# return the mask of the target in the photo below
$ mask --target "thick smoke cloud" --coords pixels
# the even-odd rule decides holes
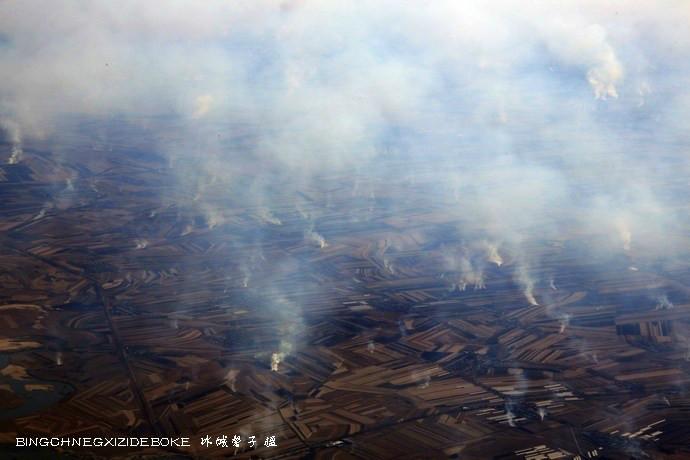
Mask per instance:
[[[257,223],[278,225],[268,190],[278,176],[287,196],[331,173],[351,175],[353,196],[376,197],[375,179],[390,180],[389,162],[424,164],[423,170],[410,169],[405,179],[414,184],[422,174],[432,184],[426,199],[469,221],[458,233],[476,235],[467,252],[452,256],[448,265],[466,273],[455,283],[484,285],[480,267],[508,253],[519,267],[514,273],[530,303],[537,303],[532,290],[538,281],[530,274],[540,260],[523,249],[530,238],[561,238],[564,230],[600,235],[601,250],[624,253],[638,250],[651,259],[675,253],[684,243],[677,237],[687,217],[680,202],[688,190],[683,178],[690,171],[687,153],[690,100],[682,89],[690,83],[690,11],[684,1],[660,2],[521,2],[377,2],[303,1],[115,2],[39,1],[5,2],[0,5],[0,114],[7,139],[14,145],[8,163],[20,162],[25,138],[53,139],[79,129],[79,120],[120,117],[134,124],[148,117],[166,116],[176,127],[147,128],[176,131],[177,137],[151,135],[157,149],[179,173],[180,185],[213,226],[223,222],[223,209],[210,192],[246,176],[249,163],[261,165],[247,189],[246,200],[259,207]],[[324,248],[327,242],[309,217],[304,236]],[[411,196],[399,191],[388,204],[392,212]]]

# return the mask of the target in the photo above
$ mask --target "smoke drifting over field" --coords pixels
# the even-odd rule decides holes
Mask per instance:
[[[62,139],[83,128],[83,120],[122,120],[151,138],[157,154],[165,155],[179,176],[179,196],[188,196],[205,215],[210,228],[224,223],[222,204],[211,194],[242,182],[247,203],[258,206],[257,226],[281,226],[270,191],[277,183],[302,214],[296,190],[317,185],[324,175],[351,177],[351,195],[374,200],[385,183],[423,180],[430,185],[422,198],[402,188],[385,203],[393,214],[399,204],[414,198],[445,205],[472,225],[456,229],[467,243],[445,262],[461,275],[454,285],[484,287],[486,265],[500,267],[508,253],[516,264],[515,277],[529,303],[537,304],[533,291],[535,283],[554,283],[532,277],[540,259],[523,248],[529,238],[558,239],[567,231],[597,235],[598,249],[623,254],[633,252],[654,260],[682,250],[675,237],[686,220],[684,197],[687,193],[690,100],[683,90],[690,82],[690,11],[684,1],[625,2],[433,2],[424,6],[416,2],[265,1],[229,2],[115,2],[25,1],[0,4],[0,113],[6,137],[14,146],[8,163],[20,163],[25,139]],[[329,240],[310,216],[305,218],[304,238],[323,249]],[[413,164],[402,176],[389,170],[389,165]],[[344,210],[363,218],[367,210]]]

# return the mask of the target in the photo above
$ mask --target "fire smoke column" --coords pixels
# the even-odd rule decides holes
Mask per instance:
[[[530,305],[534,306],[539,305],[534,295],[534,286],[535,282],[529,274],[524,264],[520,264],[516,275],[518,283],[522,286],[523,290],[523,294]]]
[[[212,106],[214,101],[213,97],[209,94],[204,94],[196,98],[194,102],[195,107],[194,111],[191,116],[194,119],[198,119],[204,117],[208,113]]]
[[[280,362],[285,358],[284,354],[280,352],[274,352],[271,357],[271,370],[275,372],[277,372],[279,367]]]
[[[671,309],[675,308],[674,304],[669,300],[667,295],[663,295],[657,298],[657,304],[655,308],[655,310],[662,310]]]
[[[328,245],[324,237],[320,234],[316,232],[312,229],[309,229],[305,234],[305,239],[316,244],[321,249],[327,247]]]
[[[555,284],[555,281],[553,277],[552,276],[549,280],[549,287],[553,290],[558,290]]]
[[[482,270],[479,268],[475,268],[470,260],[466,257],[462,256],[459,261],[459,268],[461,272],[461,275],[459,279],[459,290],[464,291],[468,284],[472,284],[475,290],[485,288],[484,277]]]
[[[621,239],[623,246],[624,251],[630,251],[631,249],[632,238],[632,234],[627,222],[621,219],[616,222],[616,229],[620,239]]]
[[[35,216],[34,216],[32,220],[34,221],[39,220],[45,217],[46,213],[46,208],[44,207],[45,208],[41,209],[39,213]],[[11,162],[10,164],[12,164]]]
[[[566,313],[561,317],[560,322],[560,328],[559,333],[563,333],[569,324],[570,322],[571,315]]]
[[[503,263],[503,260],[501,256],[498,251],[498,247],[495,245],[487,242],[487,260],[492,263],[496,264],[499,267],[501,267]]]
[[[23,155],[21,131],[18,124],[10,120],[4,119],[0,119],[0,127],[7,135],[12,146],[10,156],[8,160],[8,164],[12,165],[17,163],[21,160]]]
[[[240,371],[237,369],[229,369],[225,377],[225,382],[227,386],[232,390],[230,391],[237,392],[236,387],[237,375],[238,377]]]
[[[590,86],[596,99],[618,98],[617,86],[622,80],[624,75],[623,66],[608,38],[606,28],[596,23],[586,26],[582,24],[566,24],[562,22],[554,26],[550,25],[544,26],[543,32],[547,45],[561,62],[579,67],[586,73],[586,79]]]
[[[267,208],[260,208],[257,213],[257,216],[261,222],[273,225],[278,225],[276,226],[282,225],[282,221],[277,217]]]
[[[597,99],[605,99],[608,97],[618,98],[618,94],[615,85],[623,78],[623,71],[622,66],[615,53],[613,48],[607,43],[605,29],[599,25],[593,25],[587,28],[586,37],[593,49],[593,57],[594,63],[587,73],[587,79],[593,90]]]
[[[271,358],[271,371],[277,372],[280,364],[285,358],[292,350],[292,345],[290,342],[282,341],[281,342],[278,352],[272,353]]]
[[[390,242],[386,239],[384,239],[382,244],[379,248],[376,253],[377,258],[381,260],[384,270],[390,274],[394,274],[395,270],[393,265],[389,258],[386,256],[386,252],[390,246]]]

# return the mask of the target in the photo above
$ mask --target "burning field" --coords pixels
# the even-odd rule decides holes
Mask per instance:
[[[0,450],[13,458],[137,458],[544,459],[629,458],[682,459],[690,456],[690,231],[689,99],[681,89],[690,85],[690,16],[683,3],[588,2],[443,2],[421,6],[405,2],[305,1],[122,3],[32,2],[0,4],[0,323]],[[28,438],[189,438],[190,446],[24,446],[17,440]],[[51,23],[41,23],[32,10],[50,11]]]

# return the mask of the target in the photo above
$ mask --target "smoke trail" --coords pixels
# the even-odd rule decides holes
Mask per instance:
[[[499,253],[497,245],[486,242],[487,258],[488,261],[495,264],[500,268],[503,263],[503,259]]]
[[[275,352],[271,354],[271,370],[275,372],[279,371],[279,366],[290,353],[292,351],[293,347],[292,343],[285,341],[281,341],[279,351]]]
[[[535,282],[530,274],[527,266],[523,263],[519,263],[516,270],[515,276],[518,283],[522,288],[524,297],[525,297],[529,304],[535,306],[539,305],[535,297],[534,292]]]
[[[626,251],[630,251],[632,242],[632,234],[626,222],[622,220],[616,221],[616,226],[620,239],[622,242],[622,248]]]
[[[660,296],[659,296],[657,300],[657,304],[655,308],[655,310],[662,310],[671,309],[675,308],[675,305],[669,300],[667,295],[665,294]]]
[[[328,245],[324,237],[320,234],[316,232],[312,229],[310,229],[305,232],[305,240],[314,243],[321,249],[327,247]]]
[[[559,333],[563,334],[570,323],[571,315],[567,313],[562,315],[559,321],[560,325]]]
[[[19,124],[9,119],[0,119],[0,129],[4,131],[11,145],[10,155],[7,161],[7,163],[11,165],[19,163],[23,157],[22,140],[21,130]]]

